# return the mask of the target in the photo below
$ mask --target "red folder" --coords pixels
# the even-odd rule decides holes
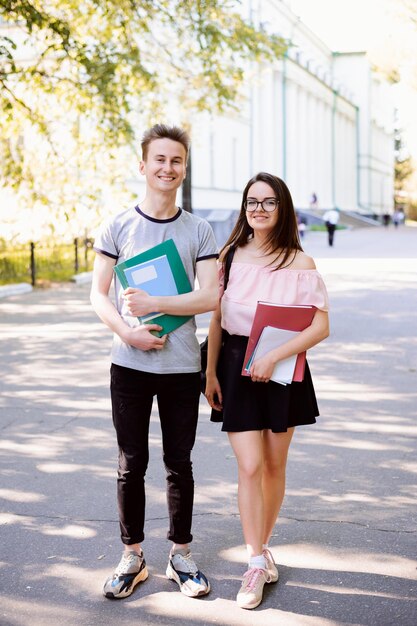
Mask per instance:
[[[256,346],[262,331],[264,327],[269,326],[294,331],[302,331],[310,325],[313,319],[316,310],[315,306],[292,305],[283,305],[259,301],[257,306],[243,363],[242,375],[246,376],[250,376],[245,367],[251,356]],[[306,358],[306,351],[298,354],[294,372],[293,381],[300,382],[304,379],[304,375]]]

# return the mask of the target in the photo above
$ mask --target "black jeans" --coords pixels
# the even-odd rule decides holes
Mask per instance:
[[[192,539],[191,531],[194,490],[191,455],[196,433],[200,391],[200,373],[170,374],[156,374],[139,371],[111,364],[111,390],[113,421],[116,431],[119,450],[119,458],[117,488],[119,515],[122,542],[127,545],[141,543],[144,538],[145,504],[145,483],[144,479],[149,459],[149,425],[153,399],[156,394],[162,433],[163,459],[167,475],[167,499],[170,525],[167,538],[176,543],[189,543]]]

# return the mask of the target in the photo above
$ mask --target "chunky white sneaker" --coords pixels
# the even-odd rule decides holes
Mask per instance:
[[[265,583],[271,582],[271,580],[268,572],[264,569],[254,567],[247,570],[243,576],[243,581],[236,598],[238,606],[245,609],[252,609],[257,607],[261,603],[263,596],[263,590]]]
[[[265,548],[262,553],[266,560],[267,566],[267,571],[270,577],[270,582],[272,583],[277,582],[279,577],[279,573],[272,554],[269,549]]]
[[[108,578],[104,584],[103,593],[107,598],[116,599],[124,598],[130,595],[138,583],[148,579],[148,572],[143,554],[139,555],[134,550],[124,553],[113,575]]]
[[[182,593],[189,597],[196,597],[208,594],[210,590],[210,584],[205,576],[197,567],[191,555],[190,551],[184,549],[170,555],[166,573],[168,578],[175,581],[179,586]]]

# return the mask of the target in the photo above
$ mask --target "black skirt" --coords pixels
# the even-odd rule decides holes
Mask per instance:
[[[229,432],[270,429],[274,432],[286,432],[288,428],[315,423],[319,413],[313,384],[308,364],[306,363],[304,380],[300,382],[294,382],[288,385],[283,385],[271,381],[267,383],[253,382],[250,377],[246,377],[241,375],[248,337],[226,334],[221,353],[217,372],[223,395],[223,408],[221,412],[212,410],[211,421],[218,422],[223,422],[222,431]]]

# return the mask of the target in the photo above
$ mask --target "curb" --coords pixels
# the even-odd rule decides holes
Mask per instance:
[[[92,278],[92,272],[83,272],[72,276],[71,281],[76,283],[77,284],[82,284],[86,283],[91,282]]]
[[[0,298],[15,295],[32,292],[33,288],[32,285],[28,283],[20,283],[14,284],[4,285],[0,286]]]
[[[7,297],[31,292],[33,289],[32,285],[28,283],[18,283],[14,284],[0,285],[0,298],[4,298]],[[71,281],[77,284],[84,284],[92,281],[92,272],[83,272],[72,277]]]

